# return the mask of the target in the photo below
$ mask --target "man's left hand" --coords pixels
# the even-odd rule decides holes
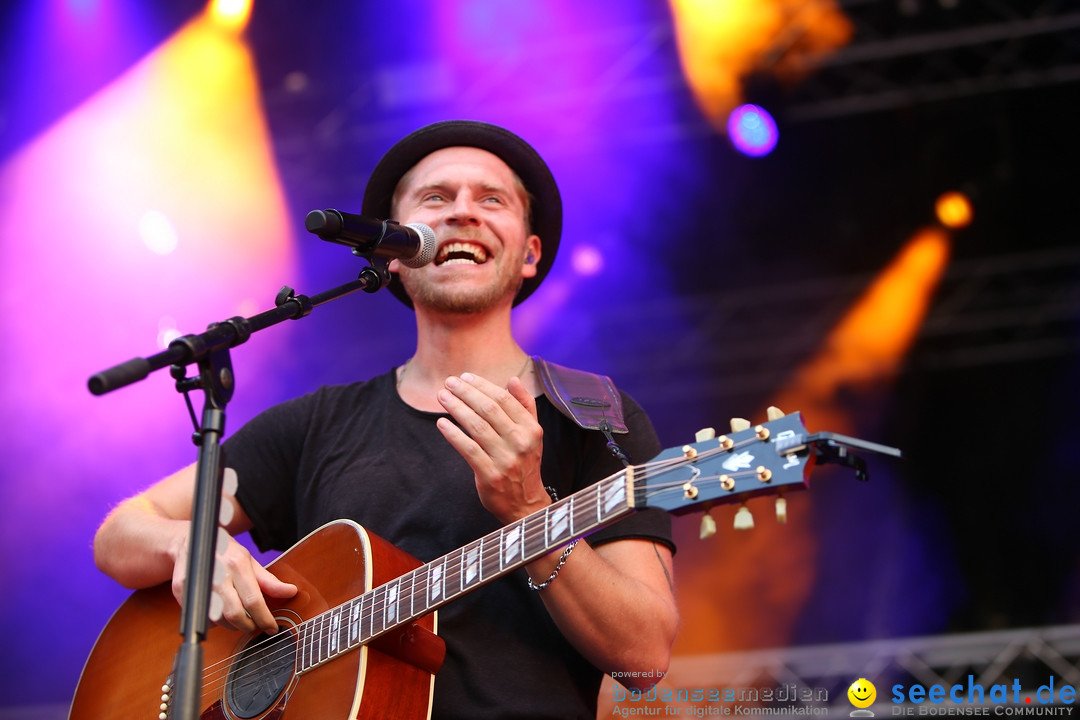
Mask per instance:
[[[483,506],[504,524],[517,520],[551,503],[540,475],[543,431],[538,421],[535,400],[518,377],[511,378],[507,388],[502,388],[472,373],[447,378],[444,389],[439,392],[437,399],[458,424],[441,417],[437,425],[442,434],[470,465],[474,472],[477,491]]]

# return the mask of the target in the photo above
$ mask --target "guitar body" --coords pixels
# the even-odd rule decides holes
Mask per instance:
[[[444,646],[435,634],[434,612],[412,624],[300,673],[296,673],[295,626],[419,566],[420,562],[350,521],[336,521],[320,528],[268,565],[276,576],[299,587],[297,595],[286,601],[270,601],[270,608],[286,631],[278,631],[278,649],[263,658],[247,648],[267,647],[253,642],[266,637],[212,626],[203,643],[203,691],[200,707],[200,720],[343,720],[377,718],[423,719],[429,716],[434,674],[443,660]],[[134,592],[115,613],[100,635],[83,670],[69,716],[71,720],[121,720],[158,717],[172,681],[172,667],[180,641],[180,609],[167,584]]]

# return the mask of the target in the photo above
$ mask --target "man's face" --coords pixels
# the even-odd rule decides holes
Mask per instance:
[[[511,304],[524,278],[535,275],[540,252],[540,238],[528,234],[526,196],[520,182],[506,164],[492,153],[472,147],[453,147],[439,150],[424,158],[401,179],[394,196],[392,217],[404,224],[418,222],[430,225],[440,243],[434,262],[421,268],[393,267],[416,306],[451,312],[482,312],[501,303]],[[524,262],[529,253],[534,257],[532,262]]]

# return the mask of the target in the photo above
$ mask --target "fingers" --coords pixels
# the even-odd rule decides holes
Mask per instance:
[[[445,381],[446,388],[439,396],[440,403],[464,426],[474,417],[467,410],[472,411],[476,418],[491,426],[498,432],[502,432],[514,424],[536,419],[535,400],[523,385],[519,378],[512,378],[506,389],[502,388],[479,376],[464,372],[460,377],[451,376]]]
[[[281,581],[249,555],[251,575],[242,574],[237,578],[240,582],[234,581],[233,585],[240,600],[245,619],[251,622],[260,630],[268,634],[275,634],[278,630],[278,624],[265,598],[286,599],[295,596],[298,590],[295,585]],[[255,580],[255,585],[251,586],[251,578]]]
[[[271,635],[278,631],[278,623],[264,598],[286,599],[297,594],[297,586],[280,580],[255,560],[248,551],[234,539],[230,537],[227,549],[217,555],[212,592],[220,599],[220,615],[213,606],[211,620],[228,629],[248,632],[261,631]],[[172,583],[173,594],[182,605],[185,601],[186,583],[186,558],[182,558],[175,565]]]
[[[437,399],[458,424],[441,417],[437,424],[444,437],[462,456],[474,471],[478,494],[484,507],[504,523],[520,518],[550,502],[540,478],[540,468],[543,446],[543,431],[537,419],[535,400],[519,378],[512,378],[507,388],[501,388],[476,375],[464,373],[459,377],[449,377]]]
[[[536,417],[535,401],[518,378],[513,378],[506,390],[476,375],[465,373],[458,377],[452,376],[446,380],[446,387],[438,395],[439,401],[460,427],[444,421],[439,423],[439,428],[451,443],[472,465],[473,460],[483,463],[483,455],[487,455],[496,462],[509,461],[510,457],[534,451],[540,447],[542,432]]]

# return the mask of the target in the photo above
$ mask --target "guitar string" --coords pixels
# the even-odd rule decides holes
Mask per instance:
[[[363,599],[368,596],[376,594],[379,590],[387,587],[388,584],[367,592],[363,595],[340,605],[317,616],[301,623],[296,627],[295,640],[296,644],[306,642],[299,637],[301,633],[300,628],[306,626],[313,631],[306,640],[308,646],[314,645],[313,641],[318,641],[318,646],[313,649],[319,654],[319,660],[304,670],[307,670],[335,658],[339,655],[352,650],[368,640],[354,642],[350,638],[344,647],[339,645],[336,651],[330,651],[331,645],[331,641],[336,632],[340,638],[340,619],[337,630],[332,629],[332,622],[326,627],[317,631],[313,629],[317,622],[321,620],[327,625],[326,618],[334,613],[346,608],[346,606],[360,602],[362,607]],[[685,481],[679,480],[666,483],[659,483],[655,486],[659,489],[650,492],[649,495],[654,495],[661,492],[665,492],[672,489],[681,488],[685,485]],[[271,656],[271,661],[281,658],[290,653],[295,653],[291,643],[287,643],[288,646],[281,649],[277,657]],[[694,479],[699,485],[714,480],[719,480],[720,476],[705,476]],[[381,612],[385,609],[385,605],[376,603],[373,599],[372,607],[369,610],[369,614]],[[754,471],[743,471],[739,472],[731,473],[730,476],[754,475]],[[275,639],[279,636],[273,636],[266,639],[260,643],[280,642],[280,639]],[[410,620],[415,616],[411,615],[406,619],[402,620],[389,627],[393,628]],[[327,641],[326,649],[328,650],[326,657],[322,657],[322,641]],[[237,675],[236,680],[242,680],[250,674],[253,674],[258,670],[245,674]],[[467,590],[464,590],[451,596],[447,596],[446,602]],[[220,682],[227,682],[228,677],[223,677],[213,684]],[[716,454],[715,451],[708,451],[705,457],[709,454]],[[430,611],[425,611],[419,615],[415,615],[416,618]],[[678,463],[682,463],[682,459],[676,459]],[[218,663],[229,661],[232,659],[226,658],[226,660]],[[658,465],[666,463],[661,462],[654,464]],[[385,632],[388,628],[384,628],[381,632]],[[672,464],[670,461],[665,464]],[[405,583],[399,583],[399,586]],[[340,612],[338,617],[341,618]],[[460,566],[456,569],[460,570]]]
[[[374,630],[374,617],[387,611],[386,591],[392,583],[397,582],[399,591],[406,584],[405,579],[412,577],[410,590],[405,594],[415,602],[417,579],[426,580],[429,571],[441,563],[448,571],[443,574],[445,588],[445,578],[455,573],[461,578],[462,563],[468,547],[480,544],[482,552],[476,564],[482,564],[504,551],[501,543],[483,542],[494,539],[501,534],[497,531],[446,555],[321,613],[283,631],[293,635],[294,640],[261,661],[273,663],[291,653],[300,653],[302,648],[293,649],[293,645],[305,644],[318,652],[320,660],[307,667],[305,671],[358,647],[384,633],[431,612],[430,604],[419,613],[411,612],[392,621],[390,625],[362,640],[353,641],[353,633],[348,631],[345,647],[339,643],[336,650],[330,651],[331,641],[335,633],[340,637],[341,621],[349,610],[358,605],[362,610],[365,598],[371,597],[372,601],[366,617],[372,618],[372,630]],[[615,475],[608,477],[561,502],[573,506],[572,497],[584,501],[585,509],[592,515],[591,505],[599,496],[606,485],[626,482],[621,476],[627,471],[621,471]],[[212,664],[207,670],[219,668],[211,672],[219,676],[213,679],[209,673],[204,674],[203,688],[227,683],[230,666],[243,653],[237,653]],[[669,466],[686,464],[688,458],[683,455],[634,466],[634,471],[656,472]],[[750,438],[726,450],[720,447],[701,452],[694,460],[706,459],[716,454],[727,453],[744,445],[757,442],[757,438]],[[646,495],[651,496],[685,486],[685,479],[656,484]],[[476,584],[460,590],[443,593],[442,605],[480,585]],[[273,635],[243,650],[248,653],[264,644],[282,643],[279,635]],[[546,525],[547,515],[541,511],[519,521],[524,528],[530,521],[539,522],[542,516]],[[728,473],[733,479],[746,475],[756,475],[755,471],[746,470]],[[719,475],[694,478],[696,485],[719,479]],[[322,658],[322,640],[327,640],[327,656]],[[338,614],[337,630],[332,630],[334,612]],[[423,583],[419,586],[425,591],[425,602],[430,585]],[[313,629],[320,621],[329,626],[320,630]],[[236,680],[241,680],[258,670],[236,676]],[[361,627],[356,636],[362,635],[363,616],[358,620]],[[303,638],[303,630],[310,630],[307,639]],[[579,511],[575,507],[570,514],[577,515]],[[401,604],[400,594],[395,602]],[[353,621],[347,620],[346,626]]]
[[[339,644],[336,650],[331,651],[333,635],[337,633],[340,639],[341,625],[340,621],[344,615],[341,611],[346,610],[347,606],[359,604],[362,609],[365,598],[372,597],[372,603],[368,610],[368,617],[384,612],[387,606],[385,601],[386,591],[392,581],[367,592],[338,606],[300,623],[294,627],[297,632],[293,633],[297,644],[305,643],[309,646],[319,644],[314,649],[318,654],[320,660],[304,670],[310,669],[352,649],[374,638],[378,633],[374,633],[364,641],[357,640],[354,644],[351,631],[344,647]],[[411,599],[415,601],[417,579],[426,580],[427,570],[439,563],[436,561],[397,578],[399,591],[405,584],[404,579],[412,576],[412,589],[406,593]],[[461,562],[464,556],[464,552],[468,546],[442,557],[444,568],[449,561],[452,565],[449,572],[450,576],[456,571],[460,578]],[[666,466],[684,464],[687,458],[683,457],[676,457],[648,463],[635,469],[654,470]],[[389,628],[385,627],[379,632],[384,632],[430,612],[430,608],[425,608],[421,613],[409,612],[405,618],[393,621]],[[680,488],[685,485],[685,481],[680,480],[667,483],[659,483],[655,486],[659,489],[649,492],[650,496],[676,488]],[[586,490],[596,490],[591,495],[599,495],[604,485],[624,481],[616,475],[599,482]],[[502,550],[501,544],[497,544],[489,550],[485,551],[480,562],[490,559],[492,554],[501,554]],[[292,643],[286,643],[287,647],[283,647],[276,656],[270,656],[269,661],[273,661],[293,652]],[[701,453],[696,459],[706,459],[712,455],[731,451],[726,451],[721,448],[717,448]],[[451,594],[445,594],[444,603],[449,601],[466,592],[472,588],[467,588],[460,591],[456,591]],[[710,480],[718,480],[719,476],[705,476],[694,479],[696,483],[701,484]],[[269,636],[258,644],[277,642],[281,642],[279,636]],[[231,663],[233,658],[240,657],[238,653],[231,658],[226,658],[214,664]],[[333,613],[338,613],[337,631],[333,629]],[[541,513],[522,520],[526,524],[531,519],[539,521]],[[323,640],[327,641],[327,656],[322,658]],[[315,625],[320,621],[328,626],[320,630],[314,630]],[[475,542],[492,539],[500,533],[496,532]],[[736,476],[753,474],[753,470],[730,474]],[[302,639],[302,634],[304,629],[311,630],[306,640]],[[586,493],[577,493],[572,497],[583,498]],[[426,583],[422,583],[421,588],[426,592],[429,587]],[[227,682],[227,677],[223,676],[216,682]],[[586,497],[586,509],[592,502]],[[353,621],[346,619],[346,627]],[[239,675],[237,679],[242,679],[246,675]],[[374,631],[374,619],[372,619],[372,628]],[[378,599],[381,590],[382,599]],[[400,598],[394,602],[401,603]],[[224,673],[229,670],[226,666]],[[737,446],[747,443],[738,443]]]
[[[371,593],[375,593],[385,585],[366,593],[362,596],[342,604],[315,617],[293,627],[297,629],[305,625],[312,629],[317,621],[352,603],[360,600]],[[318,648],[320,660],[304,670],[309,670],[320,664],[327,662],[365,643],[358,641],[355,645],[351,644],[347,647],[341,647],[335,652],[328,653],[325,658],[321,657],[321,648],[321,641]],[[648,493],[651,495],[676,489],[680,489],[685,485],[685,481],[678,480],[665,483],[657,483],[657,490]],[[327,632],[325,628],[323,631],[315,631],[309,636],[307,641],[309,645],[313,645],[313,641],[330,640],[333,636],[333,632]],[[272,662],[283,657],[287,654],[297,652],[290,646],[279,651],[276,657],[272,655],[268,660]],[[695,480],[699,485],[714,481],[719,481],[720,475],[714,476],[702,476]],[[235,681],[241,681],[250,676],[254,677],[259,671],[256,669],[236,676]],[[754,471],[747,470],[728,474],[732,477],[748,476],[755,475]],[[223,676],[214,682],[215,685],[227,683],[228,678]],[[381,611],[382,607],[373,605],[369,612]],[[260,643],[274,642],[276,636],[268,638]],[[299,633],[296,633],[297,637],[295,639],[297,643],[303,642],[299,637]],[[231,657],[217,663],[230,662]],[[204,683],[204,688],[208,684]]]
[[[411,599],[410,611],[401,619],[382,629],[380,633],[428,613],[431,609],[426,596],[431,587],[428,578],[430,570],[437,566],[445,568],[444,578],[457,575],[460,579],[469,548],[481,545],[481,552],[475,564],[489,565],[493,558],[502,554],[502,545],[494,542],[501,534],[497,531],[421,567],[407,573],[298,625],[295,634],[299,636],[306,627],[335,614],[345,619],[347,624],[352,622],[348,617],[349,605],[364,605],[369,597],[372,601],[367,609],[368,618],[385,612],[389,605],[386,590],[396,580],[399,589],[407,590],[393,602],[408,605]],[[620,482],[621,472],[573,496],[591,513],[591,506],[605,483]],[[526,532],[539,523],[546,524],[547,520],[543,511],[520,521]],[[444,583],[446,589],[442,604],[471,589],[471,586],[459,591]],[[330,639],[334,630],[313,630],[312,640],[319,641]],[[412,611],[418,590],[422,590],[424,608],[418,613]],[[354,643],[352,633],[348,633],[346,650],[351,649]],[[226,658],[216,664],[230,663],[233,658]],[[283,648],[278,655],[291,652],[291,648]],[[328,650],[328,655],[333,656],[343,651],[333,652]],[[580,510],[575,508],[574,515],[580,515]],[[321,658],[322,651],[320,647],[316,649]],[[565,502],[574,505],[568,497]],[[272,641],[274,637],[268,637],[265,641]],[[368,639],[378,634],[373,632]],[[374,618],[371,624],[374,631]],[[278,659],[271,656],[270,661]],[[357,640],[356,645],[363,644]]]

